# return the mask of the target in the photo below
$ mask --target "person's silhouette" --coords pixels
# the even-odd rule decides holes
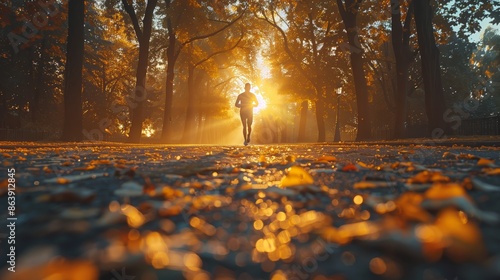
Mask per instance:
[[[258,106],[258,101],[255,95],[250,92],[251,87],[250,83],[245,83],[245,92],[239,94],[235,103],[236,107],[240,108],[240,116],[243,127],[244,145],[248,145],[250,141],[250,136],[252,129],[251,127],[253,122],[253,108]]]

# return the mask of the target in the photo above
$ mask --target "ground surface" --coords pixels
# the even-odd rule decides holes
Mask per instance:
[[[329,145],[211,146],[154,146],[103,144],[14,143],[2,142],[0,146],[0,218],[7,226],[15,217],[15,273],[8,272],[11,232],[2,226],[0,240],[1,279],[144,279],[451,279],[500,279],[500,168],[500,148],[427,145]],[[8,193],[8,177],[15,168],[15,192]],[[8,211],[8,197],[15,197],[14,213]]]

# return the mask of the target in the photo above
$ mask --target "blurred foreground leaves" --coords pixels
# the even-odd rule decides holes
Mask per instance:
[[[253,278],[293,279],[292,266],[303,266],[305,260],[315,260],[318,265],[308,276],[325,277],[341,276],[349,279],[369,278],[374,276],[390,279],[408,279],[410,273],[426,271],[437,264],[436,273],[447,273],[451,262],[454,271],[465,269],[474,270],[477,263],[484,268],[476,275],[493,278],[500,275],[489,260],[500,258],[500,245],[491,233],[500,230],[500,208],[495,200],[500,198],[500,178],[497,165],[499,157],[496,148],[488,151],[421,147],[402,149],[380,146],[316,146],[188,147],[140,146],[43,147],[28,150],[22,148],[0,151],[17,169],[18,237],[24,244],[19,246],[19,273],[2,275],[2,279],[27,279],[39,275],[48,279],[96,279],[117,277],[112,274],[125,268],[137,279],[146,279],[153,274],[160,278],[203,279],[243,275]],[[5,195],[7,181],[0,178],[0,196]],[[406,272],[402,267],[415,266],[413,272]]]

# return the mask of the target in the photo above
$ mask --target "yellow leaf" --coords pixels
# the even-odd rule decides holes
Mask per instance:
[[[439,213],[436,221],[436,225],[445,235],[449,244],[446,250],[447,256],[457,262],[474,261],[482,261],[486,256],[486,252],[479,228],[474,224],[470,222],[465,222],[460,216],[460,212],[450,208],[443,210]]]
[[[437,200],[463,196],[468,198],[468,196],[464,188],[458,184],[454,183],[437,183],[432,185],[433,186],[424,193],[425,197],[429,199],[437,199]]]
[[[288,174],[281,180],[280,187],[284,188],[289,187],[295,186],[312,184],[314,181],[312,177],[306,170],[301,167],[297,166],[292,166],[289,170]]]
[[[420,205],[424,198],[421,194],[412,192],[406,192],[401,195],[396,201],[396,205],[398,209],[400,214],[405,218],[409,220],[417,221],[422,222],[428,222],[433,218],[427,211],[420,207]]]

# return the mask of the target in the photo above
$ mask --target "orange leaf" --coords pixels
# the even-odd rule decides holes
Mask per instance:
[[[494,165],[494,161],[489,159],[484,158],[480,158],[477,164],[479,166],[489,166]]]
[[[342,171],[347,172],[356,172],[358,171],[358,167],[357,169],[356,165],[352,164],[349,164],[345,165],[342,169]]]
[[[449,182],[450,178],[446,176],[444,176],[441,172],[431,171],[433,172],[425,170],[417,174],[413,177],[408,179],[407,182],[410,184],[422,184],[440,182]]]
[[[323,156],[319,157],[317,161],[322,162],[330,162],[335,161],[337,160],[335,156]]]
[[[493,169],[484,170],[482,171],[486,173],[485,174],[493,176],[496,175],[500,175],[500,168],[495,168]]]
[[[454,183],[437,183],[432,185],[433,186],[424,193],[425,197],[429,199],[437,199],[437,200],[463,196],[468,198],[468,196],[464,188],[458,184]]]

